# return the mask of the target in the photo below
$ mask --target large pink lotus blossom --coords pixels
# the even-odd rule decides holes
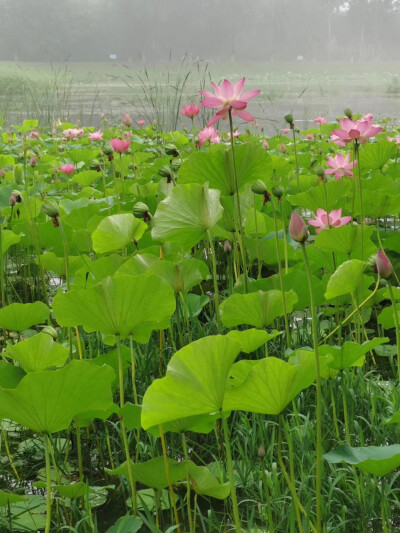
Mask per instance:
[[[75,128],[71,128],[69,129],[63,130],[63,134],[65,139],[73,139],[81,137],[84,133],[84,130],[80,128],[81,129]]]
[[[209,140],[211,144],[218,144],[221,142],[221,138],[218,132],[212,127],[205,127],[203,130],[198,132],[199,146],[201,147],[205,144],[207,140]]]
[[[220,109],[210,120],[206,126],[210,127],[220,120],[227,119],[229,115],[229,111],[243,120],[250,122],[254,121],[254,118],[246,109],[249,100],[257,96],[262,91],[258,90],[253,90],[242,94],[245,80],[244,77],[234,84],[225,79],[220,86],[217,85],[211,81],[215,94],[205,91],[199,91],[201,95],[205,96],[205,99],[201,101],[204,107],[212,109]]]
[[[327,118],[320,116],[318,117],[314,119],[313,118],[314,123],[319,123],[321,125],[325,125],[327,122]]]
[[[122,153],[126,152],[129,148],[130,142],[130,140],[123,140],[118,138],[110,139],[110,143],[114,150],[114,151],[118,153]]]
[[[353,177],[353,173],[351,171],[357,163],[357,160],[350,162],[350,153],[345,156],[341,154],[337,154],[333,157],[329,156],[327,160],[327,164],[332,168],[325,170],[325,174],[335,174],[335,180],[339,180],[344,176]]]
[[[72,164],[65,164],[60,167],[60,171],[64,174],[68,175],[73,174],[75,170],[75,166]]]
[[[321,232],[321,231],[330,227],[339,227],[348,224],[353,218],[349,216],[342,217],[342,208],[334,210],[329,213],[329,225],[328,220],[327,212],[322,209],[317,209],[317,213],[314,219],[308,221],[308,224],[318,228],[316,231],[317,234]]]
[[[103,140],[103,131],[102,133],[99,129],[98,131],[93,132],[89,134],[89,139],[93,141],[99,141]]]
[[[181,109],[180,114],[187,117],[192,119],[198,115],[200,111],[200,107],[199,105],[189,104],[190,105],[183,106],[182,111]]]
[[[339,121],[341,129],[333,130],[331,133],[331,140],[339,146],[343,146],[355,140],[360,144],[364,144],[368,138],[373,137],[382,131],[382,128],[378,125],[372,125],[372,119],[364,120],[353,120],[346,118]]]

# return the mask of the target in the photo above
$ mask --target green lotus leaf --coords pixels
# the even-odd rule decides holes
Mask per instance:
[[[214,429],[216,420],[217,420],[221,417],[220,413],[209,414],[197,415],[178,419],[162,424],[162,429],[164,433],[170,432],[175,433],[185,433],[189,431],[196,433],[208,434]],[[160,435],[160,426],[157,425],[147,429],[147,432],[154,436],[159,437]]]
[[[180,292],[185,295],[195,286],[200,283],[209,276],[209,270],[205,262],[194,258],[185,258],[177,263],[164,260],[155,262],[148,271],[153,272],[166,280],[176,294]]]
[[[341,264],[328,281],[325,298],[329,300],[346,294],[353,293],[361,286],[363,273],[365,268],[365,263],[357,259],[352,259]]]
[[[28,497],[27,496],[23,496],[16,494],[11,493],[0,490],[0,507],[6,507],[10,504],[23,501],[27,501]]]
[[[142,407],[139,405],[135,405],[129,402],[128,402],[119,410],[119,414],[122,418],[127,429],[141,429],[141,415]]]
[[[246,361],[247,367],[242,370],[244,375],[248,369],[247,377],[239,379],[240,385],[229,388],[226,392],[223,405],[224,411],[240,410],[258,413],[275,415],[281,413],[288,403],[293,399],[304,389],[310,386],[315,380],[315,360],[314,353],[310,352],[309,357],[303,359],[301,364],[294,365],[273,357],[265,358],[256,364],[252,361]]]
[[[223,499],[227,498],[230,492],[230,488],[229,483],[225,483],[221,484],[210,471],[206,466],[198,466],[189,460],[189,467],[188,469],[193,490],[198,494],[207,496],[222,500]]]
[[[67,348],[55,342],[51,336],[45,333],[40,333],[25,340],[13,345],[8,345],[6,351],[6,357],[10,358],[18,362],[27,373],[45,370],[50,367],[59,367],[64,365],[68,357],[69,351]]]
[[[73,360],[70,364],[60,370],[36,372],[28,374],[23,378],[15,389],[0,389],[0,417],[10,419],[27,428],[37,432],[53,433],[68,428],[73,418],[92,409],[103,410],[109,408],[112,403],[111,382],[114,376],[112,369],[107,366],[98,367],[83,361]]]
[[[231,366],[241,350],[241,346],[239,342],[226,336],[217,335],[202,338],[189,344],[174,354],[168,365],[166,376],[153,382],[144,394],[142,409],[142,425],[144,429],[171,421],[196,415],[214,413],[222,409],[228,374]]]
[[[91,487],[83,482],[75,482],[77,483],[72,483],[68,485],[53,485],[53,489],[55,490],[64,497],[70,498],[72,499],[81,498],[91,491]]]
[[[93,248],[96,253],[105,253],[126,248],[134,240],[139,241],[148,226],[141,220],[136,218],[130,213],[123,213],[109,216],[102,220],[92,234]]]
[[[361,167],[363,169],[380,169],[387,163],[389,159],[395,157],[397,152],[397,147],[395,143],[387,141],[386,139],[380,139],[379,142],[371,143],[363,145],[359,155]]]
[[[92,288],[84,290],[72,290],[67,293],[58,293],[53,301],[53,309],[59,325],[71,327],[82,325],[87,332],[100,331],[107,335],[119,335],[122,339],[131,335],[140,342],[146,343],[152,330],[168,328],[170,318],[175,309],[175,298],[172,290],[164,280],[153,274],[146,274],[141,276],[119,276],[114,278],[108,277]]]
[[[50,310],[43,302],[37,301],[37,302],[24,304],[20,303],[14,303],[0,309],[0,328],[12,331],[19,332],[23,331],[34,325],[40,324],[44,322],[50,314]]]
[[[273,329],[269,334],[267,331],[255,329],[250,329],[241,331],[237,330],[231,330],[226,336],[234,339],[238,341],[241,345],[241,351],[245,353],[251,353],[255,351],[261,346],[265,344],[270,340],[277,337],[282,333]]]
[[[142,527],[143,523],[139,518],[134,517],[131,515],[127,514],[117,520],[114,525],[107,529],[107,533],[136,533]],[[139,492],[143,491],[139,491],[137,494],[139,497]]]
[[[232,157],[230,149],[211,151],[201,151],[192,153],[179,169],[179,183],[186,184],[192,183],[202,185],[208,182],[211,187],[219,190],[222,196],[228,196],[236,193],[235,185],[232,166]],[[240,145],[235,147],[235,155],[236,171],[239,189],[240,191],[244,185],[254,183],[260,179],[264,181],[272,177],[272,167],[271,158],[267,152],[259,145],[254,143]]]
[[[5,361],[0,361],[0,387],[10,389],[14,389],[25,375],[25,373],[22,368],[19,367]]]
[[[310,188],[307,191],[292,195],[287,197],[288,202],[290,202],[292,206],[300,206],[314,212],[323,205],[325,210],[325,195],[323,183],[319,183],[318,185]],[[351,196],[352,185],[351,180],[341,179],[343,180],[333,181],[326,184],[326,190],[328,202],[328,212],[341,207],[344,207],[344,199]]]
[[[159,261],[159,257],[151,254],[135,254],[133,257],[129,258],[126,262],[121,265],[115,273],[115,275],[132,275],[134,276],[143,274],[149,271],[150,267],[152,267],[155,263]]]
[[[152,232],[153,239],[163,242],[172,241],[186,250],[194,246],[202,239],[206,236],[207,231],[211,230],[222,216],[223,210],[219,200],[220,196],[220,191],[213,189],[209,189],[207,185],[202,186],[194,185],[180,185],[174,188],[168,197],[160,203],[154,216],[154,226]]]
[[[21,241],[22,235],[15,234],[13,231],[8,230],[4,230],[0,227],[0,240],[1,250],[2,254],[6,254],[4,253],[13,245]]]
[[[361,366],[364,364],[365,354],[380,345],[381,345],[390,341],[387,337],[381,338],[374,337],[371,341],[364,342],[362,345],[355,342],[345,341],[342,346],[337,346],[323,345],[319,347],[319,352],[320,356],[328,355],[332,356],[332,361],[327,365],[331,368],[338,371],[354,366]]]
[[[335,449],[324,455],[325,460],[331,464],[342,463],[353,465],[363,471],[378,477],[386,476],[400,466],[400,445],[393,445],[377,447],[378,446],[355,447],[351,447],[346,444]]]
[[[100,173],[95,170],[85,170],[87,171],[80,172],[76,174],[72,177],[72,181],[81,185],[82,186],[88,186],[93,184],[93,183],[101,178],[101,173]]]
[[[244,294],[235,294],[224,301],[221,306],[221,319],[223,324],[227,327],[234,327],[238,325],[246,324],[260,328],[264,328],[269,325],[272,325],[277,317],[284,315],[282,296],[282,292],[278,290],[265,291],[258,291],[254,293]],[[291,312],[295,303],[297,302],[297,295],[292,291],[285,293],[287,314]]]
[[[72,284],[72,288],[79,289],[89,288],[100,282],[105,278],[109,276],[113,276],[119,267],[124,263],[124,259],[120,256],[115,254],[101,257],[93,261],[87,261],[84,267],[76,271]]]
[[[397,312],[398,319],[400,319],[400,305],[398,302],[395,307],[392,305],[386,307],[379,313],[378,318],[378,324],[381,324],[385,330],[390,329],[395,327],[394,313]]]
[[[361,226],[350,226],[349,225],[336,228],[332,228],[328,230],[321,231],[316,237],[315,242],[315,246],[325,251],[341,254],[346,258],[355,259],[361,259]],[[376,252],[376,246],[370,239],[375,227],[369,226],[363,228],[364,249],[363,250],[365,260],[371,255]]]

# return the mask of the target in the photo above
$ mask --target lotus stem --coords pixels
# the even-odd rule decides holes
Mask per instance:
[[[297,151],[296,139],[295,130],[293,126],[292,129],[294,148],[295,162],[296,172],[296,176],[297,180],[298,192],[300,193],[299,171]]]
[[[168,482],[169,490],[170,494],[171,504],[173,510],[177,533],[181,533],[179,516],[178,513],[175,500],[175,495],[171,479],[168,461],[167,451],[163,429],[160,423],[159,428],[160,436],[163,453],[164,461],[164,465]]]
[[[45,533],[50,533],[51,525],[52,499],[51,496],[51,472],[50,461],[49,444],[48,435],[44,433],[44,449],[45,453],[46,475],[46,518]]]
[[[235,485],[234,474],[232,457],[228,425],[224,414],[221,408],[221,416],[225,446],[226,457],[229,479],[231,495],[233,510],[235,526],[236,533],[242,533],[239,512],[236,492]]]
[[[195,530],[193,529],[191,507],[191,496],[190,477],[189,470],[187,470],[187,494],[186,498],[187,502],[187,511],[189,527],[189,533],[195,533]],[[184,453],[185,460],[188,466],[189,459],[187,446],[186,437],[184,432],[182,432],[182,445]]]
[[[219,297],[219,292],[217,276],[216,258],[215,254],[215,250],[212,237],[209,230],[207,230],[207,235],[210,247],[211,253],[212,267],[213,273],[214,293],[215,309],[217,328],[219,334],[221,330],[220,314],[219,311],[220,300]]]
[[[310,307],[312,322],[312,329],[313,345],[315,357],[316,373],[316,429],[317,433],[316,442],[316,527],[317,533],[321,533],[322,529],[322,515],[321,511],[322,503],[322,496],[321,492],[322,486],[322,466],[323,468],[322,457],[323,453],[322,448],[322,390],[319,355],[318,344],[318,322],[316,314],[316,308],[315,297],[313,288],[311,270],[309,264],[305,243],[301,243],[301,247],[303,255],[306,272],[308,280],[310,297]]]
[[[398,316],[397,307],[397,303],[394,296],[392,285],[390,280],[388,280],[388,287],[391,300],[393,309],[393,319],[394,317],[396,336],[397,354],[398,378],[400,382],[400,361],[399,363],[400,357],[400,326]]]

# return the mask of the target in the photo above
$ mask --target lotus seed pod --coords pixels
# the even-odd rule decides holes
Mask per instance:
[[[293,115],[291,114],[287,114],[284,118],[287,123],[291,125],[293,124]]]
[[[274,186],[272,189],[272,193],[275,197],[279,199],[283,196],[284,192],[284,190],[282,186]]]
[[[175,172],[177,172],[180,168],[183,162],[183,160],[179,158],[172,160],[171,165],[172,170]]]
[[[352,119],[352,112],[350,108],[346,108],[344,111],[344,114],[347,118]]]
[[[257,180],[252,186],[251,188],[252,192],[256,194],[263,195],[268,192],[267,188],[263,181],[261,180]]]
[[[46,326],[42,329],[42,333],[48,334],[49,335],[55,340],[57,340],[57,333],[55,329],[51,326]]]
[[[180,154],[179,153],[176,146],[174,144],[170,143],[169,143],[165,145],[165,150],[166,154],[171,156],[176,157]]]
[[[41,208],[41,212],[45,213],[48,216],[52,218],[57,218],[60,214],[59,207],[55,199],[47,198],[43,203]]]
[[[13,190],[12,193],[12,195],[14,195],[17,203],[21,203],[22,201],[22,193],[18,190]]]
[[[321,178],[325,176],[325,169],[321,166],[319,166],[315,168],[315,174]]]
[[[302,218],[293,210],[291,217],[289,225],[289,233],[292,239],[297,242],[301,243],[305,243],[309,236],[309,232],[306,224]]]
[[[171,168],[167,165],[163,165],[158,171],[158,174],[163,177],[171,178],[172,176],[172,172]]]
[[[149,220],[151,216],[149,208],[145,203],[141,202],[137,202],[134,206],[133,209],[133,213],[136,218],[141,218]]]
[[[389,279],[392,276],[393,272],[393,267],[389,259],[382,250],[379,249],[376,256],[376,269],[381,278],[385,279]]]
[[[103,153],[108,156],[113,154],[114,153],[114,149],[112,145],[109,143],[107,143],[103,148]]]

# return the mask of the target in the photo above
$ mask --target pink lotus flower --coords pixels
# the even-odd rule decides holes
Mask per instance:
[[[379,249],[377,253],[376,260],[376,270],[382,279],[389,279],[393,273],[393,267],[389,259],[384,253],[383,251]]]
[[[99,131],[96,131],[89,134],[89,139],[93,141],[99,141],[103,140],[103,132]]]
[[[395,142],[396,144],[400,144],[400,135],[397,136],[392,138],[393,137],[387,136],[387,140],[390,142]]]
[[[291,217],[289,224],[289,233],[292,239],[297,242],[303,243],[307,240],[309,236],[309,232],[307,226],[304,221],[302,217],[298,215],[295,211],[293,211]]]
[[[220,120],[228,119],[229,111],[243,120],[250,122],[254,121],[254,118],[246,109],[249,100],[257,96],[262,91],[258,90],[253,90],[242,94],[245,79],[244,77],[234,84],[234,85],[225,78],[220,87],[211,81],[215,93],[214,95],[207,91],[199,91],[201,95],[205,96],[205,99],[201,101],[204,107],[212,109],[220,109],[210,120],[206,126],[210,127]]]
[[[139,120],[138,122],[137,120],[137,125],[139,125],[141,127],[145,125],[145,121],[143,120]]]
[[[60,171],[64,174],[68,175],[73,174],[75,170],[75,166],[72,164],[65,164],[60,167]]]
[[[311,134],[306,134],[306,136],[305,136],[307,140],[313,140],[314,138],[315,137]]]
[[[283,153],[287,151],[286,145],[285,144],[281,144],[280,147],[280,151]]]
[[[290,128],[285,128],[282,130],[284,134],[288,134],[290,132]]]
[[[207,140],[212,144],[218,144],[221,142],[221,138],[218,132],[212,127],[205,127],[203,130],[198,133],[199,145],[201,147],[204,145]]]
[[[341,129],[333,130],[331,133],[331,139],[336,145],[343,146],[355,140],[360,144],[364,144],[368,138],[374,137],[383,130],[380,126],[372,124],[372,120],[361,120],[359,121],[346,118],[339,121]]]
[[[267,139],[264,139],[262,143],[262,148],[264,148],[266,150],[270,149],[269,148],[269,144]]]
[[[318,117],[313,120],[315,124],[316,123],[319,123],[321,125],[325,125],[327,123],[327,119],[324,117],[318,116],[320,117]]]
[[[129,114],[125,113],[123,117],[123,123],[128,127],[132,126],[133,121]]]
[[[39,132],[37,131],[31,131],[29,134],[29,138],[31,139],[35,139],[39,137]]]
[[[235,138],[237,138],[241,135],[240,134],[238,130],[234,130],[233,137]],[[231,139],[231,135],[229,131],[227,134],[227,140],[230,141]]]
[[[361,121],[365,121],[366,120],[371,122],[373,119],[373,114],[371,113],[369,113],[365,115],[361,118]]]
[[[124,140],[117,138],[113,138],[115,139],[111,139],[110,143],[116,153],[123,153],[127,151],[129,149],[130,141],[131,140]]]
[[[343,226],[349,223],[353,218],[349,216],[342,217],[342,208],[339,209],[334,210],[329,213],[329,226],[328,223],[328,219],[327,212],[322,209],[317,209],[317,213],[314,219],[308,221],[308,224],[318,228],[316,231],[317,234],[321,232],[322,230],[334,227],[338,227]]]
[[[67,129],[62,132],[64,136],[65,139],[74,139],[80,137],[84,134],[84,129],[72,128],[71,129]]]
[[[198,105],[191,104],[189,105],[183,106],[182,111],[181,109],[180,114],[187,117],[192,119],[198,115],[200,111],[200,106]]]
[[[325,170],[325,174],[335,174],[335,180],[339,180],[344,176],[353,177],[353,173],[351,171],[357,163],[357,160],[350,162],[350,153],[345,156],[338,154],[333,157],[329,156],[327,160],[327,164],[332,168]]]

